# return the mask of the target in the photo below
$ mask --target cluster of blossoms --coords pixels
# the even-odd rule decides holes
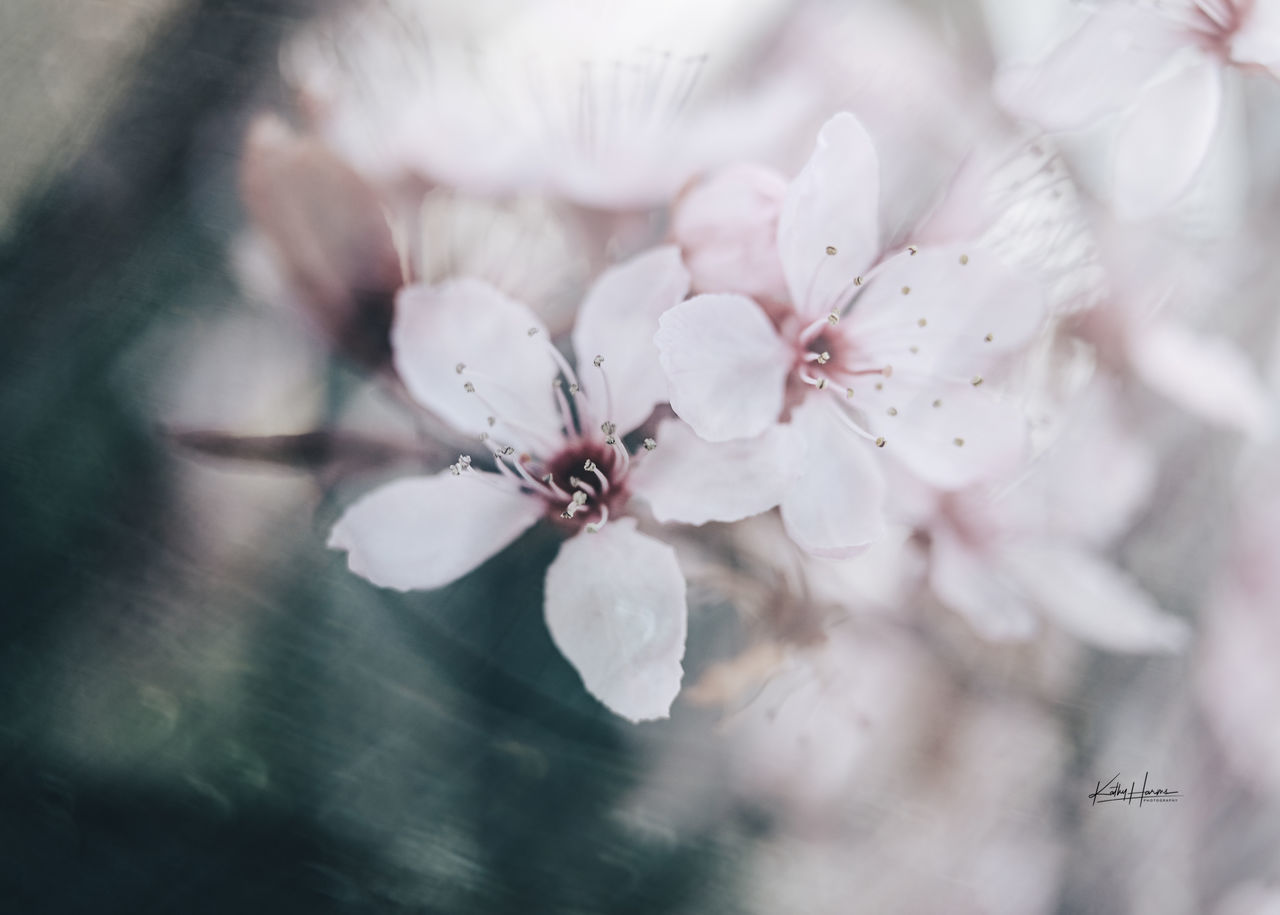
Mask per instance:
[[[260,287],[300,308],[345,353],[422,415],[439,447],[453,449],[432,474],[399,478],[355,497],[333,526],[328,545],[345,552],[352,571],[379,586],[403,590],[439,589],[469,574],[541,522],[564,536],[544,581],[545,620],[555,644],[603,705],[633,722],[668,716],[684,680],[689,578],[772,552],[795,556],[803,583],[775,601],[764,641],[810,652],[815,666],[833,664],[815,615],[796,625],[780,608],[820,589],[819,578],[873,568],[892,578],[900,612],[932,603],[952,608],[983,639],[1029,640],[1048,625],[1106,649],[1141,652],[1178,650],[1190,633],[1114,561],[1112,546],[1143,509],[1154,485],[1156,459],[1132,429],[1118,384],[1132,374],[1202,418],[1259,436],[1269,433],[1270,401],[1244,356],[1225,339],[1196,334],[1175,319],[1149,314],[1171,298],[1133,268],[1139,257],[1099,258],[1097,240],[1115,231],[1108,207],[1084,200],[1046,134],[1119,113],[1113,174],[1116,214],[1146,215],[1182,202],[1209,154],[1227,73],[1280,65],[1277,5],[1265,2],[1125,3],[1108,3],[1042,63],[1007,65],[996,75],[991,149],[971,144],[920,193],[897,170],[904,130],[884,130],[885,101],[869,88],[836,113],[814,98],[786,106],[800,64],[788,63],[774,86],[699,116],[702,57],[590,68],[576,77],[582,108],[573,130],[542,130],[497,55],[450,70],[440,54],[429,67],[409,31],[379,32],[380,14],[401,23],[400,3],[307,34],[290,58],[310,133],[264,117],[251,130],[242,175],[256,232],[242,259]],[[517,193],[538,193],[553,204],[521,230],[534,238],[558,231],[578,256],[531,264],[549,277],[591,277],[569,327],[542,282],[525,298],[521,270],[467,273],[431,257],[443,245],[422,215],[445,194],[518,221]],[[777,652],[756,650],[717,672],[736,687],[697,686],[729,701],[776,670]],[[875,600],[844,578],[834,601],[850,614]],[[1105,275],[1082,296],[1062,294],[1062,271]],[[518,240],[500,260],[506,267],[543,249]],[[698,529],[724,548],[708,564]],[[509,117],[509,146],[492,142]]]

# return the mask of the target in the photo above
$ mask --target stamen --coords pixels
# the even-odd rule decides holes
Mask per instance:
[[[549,473],[542,477],[542,482],[557,496],[567,500],[571,498],[570,494],[556,483],[553,474]]]
[[[597,492],[594,486],[578,477],[571,475],[569,479],[570,486],[578,490],[572,495],[575,499],[580,495],[584,495],[596,496]]]
[[[563,390],[561,379],[555,378],[552,385],[563,427],[568,437],[575,438],[577,434],[573,414]]]
[[[584,462],[584,469],[595,474],[600,483],[601,493],[608,493],[610,486],[609,481],[605,475],[592,460],[589,459]]]
[[[611,390],[606,373],[603,368],[604,359],[603,355],[596,355],[592,361],[594,366],[599,370],[604,392],[605,400],[605,409],[604,413],[605,417],[613,416],[613,408]]]
[[[601,505],[601,516],[598,521],[587,524],[585,528],[588,533],[596,533],[607,523],[609,516],[608,505]]]

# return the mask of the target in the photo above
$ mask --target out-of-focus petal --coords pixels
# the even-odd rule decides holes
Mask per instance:
[[[1266,0],[1255,0],[1248,4],[1244,20],[1232,40],[1231,57],[1236,62],[1261,66],[1280,76],[1280,5]]]
[[[727,168],[697,184],[678,201],[672,216],[672,235],[682,251],[692,277],[694,289],[699,292],[732,292],[779,302],[788,300],[787,288],[777,247],[778,222],[787,188],[787,181],[774,171],[760,166],[743,164]]]
[[[382,368],[389,360],[394,295],[403,282],[399,258],[384,211],[373,189],[317,139],[295,135],[283,121],[270,115],[258,118],[248,133],[241,175],[242,196],[255,223],[280,261],[276,265],[302,309],[334,345],[365,365]]]
[[[812,395],[791,412],[791,427],[804,444],[803,470],[788,489],[781,503],[781,513],[787,532],[797,544],[817,556],[843,558],[856,555],[882,536],[885,530],[884,507],[885,490],[883,476],[873,446],[842,425],[834,405],[822,402],[822,395]]]
[[[1027,423],[1019,406],[1003,401],[963,381],[926,388],[907,386],[892,388],[886,383],[885,390],[862,400],[884,407],[866,411],[866,426],[886,440],[884,452],[902,462],[915,476],[942,489],[957,489],[979,481],[993,479],[1013,469],[1024,457],[1027,444]]]
[[[777,420],[783,405],[785,379],[790,368],[791,354],[758,304],[742,295],[709,294],[694,297],[667,311],[661,318],[655,340],[660,353],[660,362],[668,380],[671,406],[704,440],[720,441],[758,436]]]
[[[1183,325],[1169,321],[1160,321],[1142,327],[1129,335],[1127,342],[1129,356],[1134,369],[1145,383],[1184,409],[1210,422],[1236,429],[1256,437],[1263,437],[1271,427],[1271,408],[1265,387],[1246,354],[1227,339],[1216,336],[1197,335]]]
[[[400,479],[373,490],[350,506],[332,529],[327,546],[348,552],[349,569],[380,586],[400,590],[437,588],[451,582],[479,566],[538,520],[544,509],[539,500],[514,488],[504,488],[497,477],[481,480],[477,471],[457,476],[446,472],[434,476]]]
[[[1004,108],[1049,130],[1068,130],[1086,126],[1105,115],[1126,108],[1158,73],[1185,40],[1165,18],[1152,9],[1117,3],[1102,7],[1040,63],[1007,67],[997,76],[995,92]]]
[[[993,641],[1014,641],[1029,638],[1037,629],[1037,621],[1015,582],[1010,581],[994,559],[992,551],[982,552],[967,545],[944,528],[935,528],[931,533],[929,567],[930,585],[936,596],[951,609],[963,616],[980,635]]]
[[[701,439],[683,422],[668,419],[660,425],[656,434],[657,449],[640,457],[629,479],[633,493],[646,500],[658,521],[700,525],[710,521],[733,522],[761,513],[777,505],[802,465],[803,445],[788,426],[774,426],[756,438],[714,443]]]
[[[1111,650],[1135,652],[1165,652],[1181,650],[1191,634],[1184,622],[1163,612],[1152,598],[1131,577],[1093,553],[1063,544],[1043,545],[1025,544],[1005,544],[1002,550],[1002,563],[1043,613],[1063,629],[1084,640]]]
[[[842,113],[831,118],[820,131],[813,155],[788,188],[779,222],[778,248],[794,308],[804,316],[817,317],[841,305],[843,296],[854,289],[854,279],[874,262],[880,247],[878,214],[880,181],[878,156],[868,133],[852,114]]]
[[[590,288],[579,312],[573,338],[581,383],[597,412],[603,416],[607,399],[613,407],[608,417],[624,434],[641,424],[658,404],[667,400],[667,386],[654,340],[660,315],[684,299],[689,289],[689,275],[681,261],[679,249],[671,245],[648,251],[604,272]],[[605,359],[600,369],[592,365],[592,360],[601,354]],[[602,379],[608,378],[608,398]]]
[[[405,287],[397,298],[392,340],[396,369],[417,401],[463,433],[491,432],[497,440],[536,452],[550,448],[561,438],[561,422],[550,387],[558,369],[547,351],[546,330],[530,309],[480,280],[460,279],[437,285]],[[493,415],[498,422],[491,428],[486,418]],[[468,381],[476,391],[466,391]]]
[[[1221,66],[1211,58],[1202,56],[1173,75],[1152,85],[1141,94],[1133,111],[1128,114],[1116,140],[1114,169],[1116,207],[1121,216],[1135,219],[1149,216],[1172,204],[1188,187],[1204,162],[1220,118],[1223,92]]]
[[[558,648],[579,673],[587,689],[610,709],[633,722],[666,717],[680,687],[687,623],[685,583],[672,548],[637,531],[632,518],[609,522],[596,533],[585,532],[564,543],[546,575],[545,611],[548,628]]]

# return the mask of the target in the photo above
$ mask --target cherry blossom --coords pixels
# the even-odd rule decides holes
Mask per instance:
[[[1109,559],[1107,549],[1144,503],[1154,482],[1154,464],[1149,450],[1125,432],[1109,387],[1099,382],[1076,399],[1053,443],[1016,479],[1000,487],[985,485],[950,493],[934,493],[919,526],[929,554],[929,583],[940,600],[965,618],[981,636],[995,640],[1020,640],[1034,635],[1043,618],[1086,641],[1117,651],[1168,651],[1182,648],[1189,634],[1185,624],[1163,612],[1137,582]]]
[[[885,447],[921,478],[950,489],[1009,467],[1021,457],[1024,430],[1021,416],[981,388],[986,367],[1026,343],[1043,317],[1040,291],[985,251],[958,244],[883,249],[879,227],[878,156],[862,125],[847,112],[826,122],[810,161],[790,184],[755,168],[736,168],[712,179],[687,194],[673,220],[673,232],[684,250],[698,295],[664,313],[656,338],[673,408],[704,440],[719,442],[763,436],[782,421],[791,429],[804,464],[780,504],[791,537],[816,555],[849,556],[879,537],[884,486],[875,450]]]
[[[666,392],[651,339],[660,313],[685,297],[689,280],[673,246],[650,251],[605,272],[586,294],[573,335],[578,371],[555,347],[530,309],[481,281],[467,279],[407,288],[399,295],[392,341],[396,368],[415,400],[462,433],[477,434],[490,454],[491,471],[465,454],[444,473],[394,480],[351,505],[332,530],[329,546],[347,551],[350,569],[378,585],[402,590],[440,588],[478,567],[543,518],[568,537],[546,574],[545,615],[553,640],[579,672],[587,688],[610,709],[633,721],[664,717],[680,687],[686,627],[685,582],[672,548],[638,530],[635,518],[624,515],[633,497],[647,498],[662,518],[693,523],[746,517],[776,505],[779,492],[750,485],[750,470],[735,467],[733,448],[686,440],[668,423],[657,432],[669,449],[646,437],[633,455],[622,439],[647,419]]]
[[[1203,166],[1222,123],[1224,85],[1232,71],[1258,71],[1280,76],[1280,9],[1270,0],[1122,0],[1099,5],[1078,31],[1059,45],[1041,63],[1010,66],[998,76],[997,93],[1009,110],[1055,132],[1094,125],[1109,114],[1120,118],[1112,150],[1112,174],[1118,210],[1129,218],[1153,215],[1174,203],[1186,192]]]

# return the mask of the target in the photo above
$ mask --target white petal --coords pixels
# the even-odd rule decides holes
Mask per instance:
[[[778,246],[793,305],[801,315],[817,317],[841,305],[842,293],[852,292],[854,279],[875,261],[880,248],[878,214],[880,181],[878,157],[869,135],[855,116],[844,112],[831,118],[820,131],[814,153],[790,185],[779,222]]]
[[[333,528],[327,546],[348,552],[349,569],[378,585],[401,590],[437,588],[456,580],[505,547],[540,518],[544,507],[538,499],[513,488],[504,489],[498,477],[476,471],[458,476],[446,472],[433,476],[401,479],[377,488],[351,505]]]
[[[756,438],[714,443],[699,438],[688,425],[677,420],[666,420],[660,425],[655,436],[658,446],[653,452],[638,456],[629,484],[636,495],[646,500],[658,521],[700,525],[710,521],[731,522],[747,518],[776,506],[801,467],[802,447],[788,426],[775,426]]]
[[[983,370],[992,359],[1025,345],[1041,326],[1045,316],[1045,292],[1026,273],[1008,267],[988,251],[960,244],[920,249],[915,255],[899,254],[883,266],[856,299],[841,328],[875,362],[897,366],[916,374],[934,371],[957,373],[968,377]]]
[[[535,453],[544,452],[561,439],[561,422],[550,387],[558,369],[546,349],[546,328],[530,309],[480,280],[462,279],[431,286],[420,285],[404,288],[397,298],[392,340],[396,369],[416,400],[457,429],[469,433],[491,432],[496,439]],[[486,418],[492,415],[502,422],[490,429]],[[463,385],[472,378],[476,393],[468,393]],[[539,330],[536,339],[528,335],[531,327]],[[457,372],[458,364],[465,366],[463,375]]]
[[[886,438],[885,453],[902,462],[910,471],[928,483],[943,489],[956,489],[983,480],[992,479],[1010,471],[1024,458],[1027,442],[1027,423],[1019,406],[1003,402],[968,383],[930,386],[896,385],[887,380],[884,391],[855,396],[854,402],[871,403],[877,406],[866,411],[866,424],[871,431]]]
[[[560,651],[578,671],[587,689],[611,710],[633,722],[666,717],[680,688],[687,623],[685,584],[673,548],[637,532],[633,518],[611,521],[595,534],[584,532],[564,543],[546,575],[545,612],[550,633]]]
[[[1219,123],[1223,92],[1221,66],[1206,55],[1145,90],[1117,136],[1114,168],[1116,204],[1121,215],[1135,219],[1150,216],[1175,202],[1189,186],[1204,161]]]
[[[655,340],[668,382],[672,409],[706,440],[719,441],[757,436],[775,422],[783,406],[785,378],[790,368],[791,352],[777,335],[767,316],[754,301],[737,294],[698,295],[667,311],[661,318]]]
[[[1087,126],[1104,115],[1127,107],[1157,74],[1183,41],[1160,15],[1151,10],[1116,3],[1101,8],[1041,63],[1008,67],[998,75],[994,92],[1007,109],[1050,130],[1066,130]]]
[[[1184,646],[1190,632],[1183,622],[1161,611],[1153,599],[1127,574],[1093,554],[1068,545],[1020,545],[1003,547],[1003,562],[1043,613],[1064,629],[1082,639],[1111,650],[1137,652],[1180,650]]]
[[[1271,409],[1265,387],[1246,354],[1228,340],[1217,336],[1197,335],[1185,326],[1169,321],[1162,321],[1139,328],[1128,338],[1128,352],[1134,368],[1143,381],[1184,409],[1213,423],[1233,428],[1257,437],[1264,437],[1271,424]]]
[[[667,401],[667,387],[653,340],[660,315],[684,299],[691,283],[676,246],[665,246],[648,251],[604,272],[589,290],[579,312],[573,338],[581,383],[597,412],[604,415],[606,399],[613,404],[608,418],[625,434],[643,422],[657,404]],[[606,398],[600,370],[607,374],[609,394]],[[591,364],[597,354],[605,357],[600,369]]]
[[[1280,75],[1280,5],[1271,0],[1256,0],[1248,5],[1243,23],[1233,38],[1231,49],[1232,59],[1238,62],[1257,65],[1271,70],[1273,74]]]
[[[939,599],[950,608],[964,617],[981,636],[994,641],[1014,641],[1029,638],[1037,629],[1037,622],[1016,582],[1009,580],[990,552],[968,546],[948,530],[936,526],[930,531],[929,578],[931,587]]]
[[[677,202],[672,217],[672,235],[680,246],[697,292],[732,292],[779,302],[787,301],[788,295],[777,245],[778,222],[787,188],[787,181],[774,171],[756,165],[737,165],[725,169],[696,185]]]
[[[823,401],[821,394],[813,394],[792,412],[791,427],[804,444],[803,470],[787,491],[781,503],[781,513],[787,532],[797,544],[815,555],[831,558],[846,558],[859,553],[883,535],[885,529],[884,510],[885,487],[874,446],[843,426],[835,411],[840,408]]]

